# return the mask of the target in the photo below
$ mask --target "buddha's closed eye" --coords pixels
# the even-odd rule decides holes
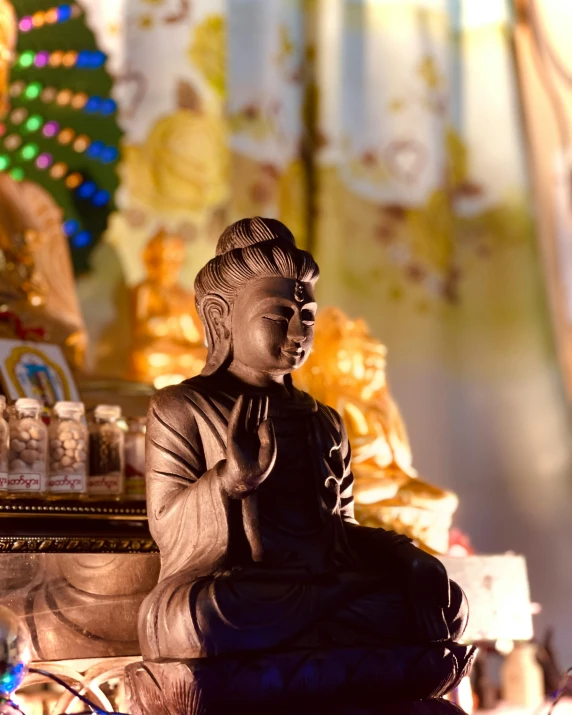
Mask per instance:
[[[289,321],[286,317],[279,315],[273,314],[271,315],[264,315],[263,318],[272,322],[280,324],[287,326]]]

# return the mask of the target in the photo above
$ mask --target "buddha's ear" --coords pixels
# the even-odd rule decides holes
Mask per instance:
[[[231,311],[228,302],[218,294],[208,293],[201,302],[200,311],[204,318],[208,350],[207,362],[201,374],[206,376],[214,373],[228,362],[231,356]]]

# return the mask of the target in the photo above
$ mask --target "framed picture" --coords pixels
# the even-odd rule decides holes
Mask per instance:
[[[27,342],[9,339],[0,339],[0,379],[7,397],[15,400],[21,397],[30,397],[38,399],[50,408],[58,401],[66,400],[79,401],[79,395],[70,370],[60,347],[52,344],[37,342]]]

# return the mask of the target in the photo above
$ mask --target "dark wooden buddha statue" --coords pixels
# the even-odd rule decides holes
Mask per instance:
[[[290,231],[276,219],[244,219],[227,228],[218,242],[217,255],[199,272],[195,285],[197,307],[208,337],[208,361],[201,375],[156,393],[149,410],[147,433],[147,484],[149,525],[162,554],[160,583],[146,599],[140,613],[140,639],[145,665],[131,667],[128,680],[140,712],[232,712],[253,712],[257,702],[264,712],[297,712],[302,701],[309,711],[354,712],[351,708],[373,704],[381,714],[383,702],[430,699],[446,693],[467,669],[473,650],[456,644],[466,626],[467,606],[461,589],[449,580],[442,563],[393,532],[358,525],[354,517],[350,450],[343,422],[334,410],[293,387],[291,374],[310,355],[317,304],[313,292],[320,270],[309,253],[299,250]],[[187,705],[173,702],[174,692],[186,692]],[[418,712],[449,712],[450,704],[439,702],[443,709]]]

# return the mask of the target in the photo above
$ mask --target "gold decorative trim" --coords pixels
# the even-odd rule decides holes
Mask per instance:
[[[82,518],[98,518],[128,520],[146,520],[146,507],[116,506],[98,506],[86,504],[77,504],[70,505],[53,503],[39,504],[27,504],[23,502],[11,502],[0,503],[0,517],[5,516],[16,517],[20,516],[29,517],[33,515],[60,516]]]
[[[1,536],[0,541],[0,553],[64,553],[68,552],[75,553],[148,553],[159,552],[155,542],[150,538],[125,538],[69,537],[65,536],[59,537],[15,537]]]

